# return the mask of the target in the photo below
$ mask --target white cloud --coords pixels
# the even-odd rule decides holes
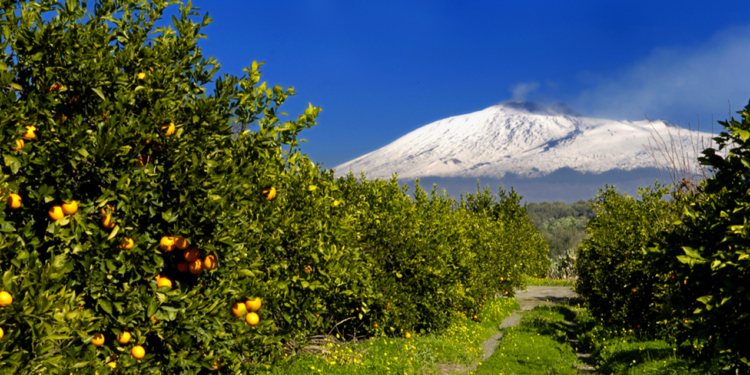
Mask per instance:
[[[538,82],[530,82],[526,83],[520,83],[508,89],[513,93],[512,101],[516,101],[523,102],[526,98],[529,93],[535,90],[541,86]]]
[[[646,58],[622,71],[613,78],[599,80],[596,85],[580,94],[570,105],[589,116],[603,117],[613,119],[642,120],[647,116],[653,119],[665,119],[676,123],[680,121],[684,126],[688,121],[695,126],[700,115],[701,127],[710,126],[711,114],[717,120],[725,120],[729,114],[729,100],[733,116],[738,117],[735,112],[745,107],[750,96],[750,26],[727,29],[715,35],[708,41],[698,46],[665,48],[656,49]]]

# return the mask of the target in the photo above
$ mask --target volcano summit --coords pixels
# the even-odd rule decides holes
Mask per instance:
[[[562,103],[549,106],[528,102],[506,102],[473,113],[446,118],[421,127],[377,150],[335,167],[337,176],[353,172],[357,175],[363,170],[368,178],[388,178],[394,173],[405,179],[429,177],[502,178],[508,173],[523,178],[543,177],[561,169],[598,174],[613,170],[628,171],[657,166],[646,148],[653,134],[657,133],[668,141],[670,132],[675,142],[682,142],[685,153],[695,158],[692,146],[699,139],[709,140],[713,134],[682,129],[678,139],[678,127],[665,120],[621,121],[584,117]]]

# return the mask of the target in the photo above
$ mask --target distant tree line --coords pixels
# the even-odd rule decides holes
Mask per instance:
[[[553,259],[564,254],[568,250],[576,247],[579,242],[585,238],[585,227],[589,219],[595,217],[595,212],[592,205],[594,200],[593,198],[588,200],[580,200],[569,205],[561,201],[553,202],[527,203],[527,210],[528,214],[549,244],[550,251],[548,256]]]

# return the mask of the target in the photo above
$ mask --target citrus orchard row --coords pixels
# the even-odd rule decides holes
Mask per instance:
[[[669,337],[679,344],[676,350],[705,374],[720,369],[725,373],[750,374],[750,346],[746,345],[750,331],[750,318],[747,307],[750,302],[750,255],[747,249],[750,233],[746,224],[747,218],[750,161],[750,104],[739,112],[742,119],[720,122],[726,130],[713,139],[717,146],[704,150],[698,161],[712,173],[691,188],[693,181],[679,181],[683,185],[669,188],[657,185],[639,191],[639,197],[623,196],[610,187],[600,192],[596,199],[597,216],[587,224],[587,237],[581,244],[576,266],[579,274],[575,289],[586,299],[592,314],[602,321],[634,330]],[[668,194],[671,200],[662,199]]]
[[[505,295],[523,283],[523,274],[545,274],[547,245],[531,223],[515,191],[477,192],[456,200],[433,189],[430,193],[418,186],[409,192],[395,177],[389,181],[337,176],[313,163],[299,151],[299,132],[314,125],[320,109],[311,105],[294,120],[281,121],[281,106],[295,91],[260,82],[260,63],[253,62],[242,77],[219,76],[217,60],[202,55],[196,43],[210,18],[201,18],[189,4],[177,4],[172,26],[154,26],[172,2],[131,0],[99,2],[93,9],[77,1],[40,0],[2,4],[0,46],[0,145],[15,146],[32,125],[35,138],[18,149],[1,146],[0,197],[10,202],[0,214],[0,287],[16,299],[0,311],[0,372],[21,374],[118,373],[245,373],[265,368],[297,351],[315,335],[335,333],[348,339],[365,335],[409,336],[445,329],[458,311],[477,320],[487,298]]]

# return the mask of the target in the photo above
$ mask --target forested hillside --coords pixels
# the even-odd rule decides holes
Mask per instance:
[[[595,213],[592,207],[593,199],[581,200],[569,205],[561,201],[553,202],[527,203],[527,212],[537,227],[542,233],[545,240],[549,243],[550,251],[548,255],[551,259],[564,255],[567,250],[574,248],[585,236],[585,227],[589,219],[595,217]]]

